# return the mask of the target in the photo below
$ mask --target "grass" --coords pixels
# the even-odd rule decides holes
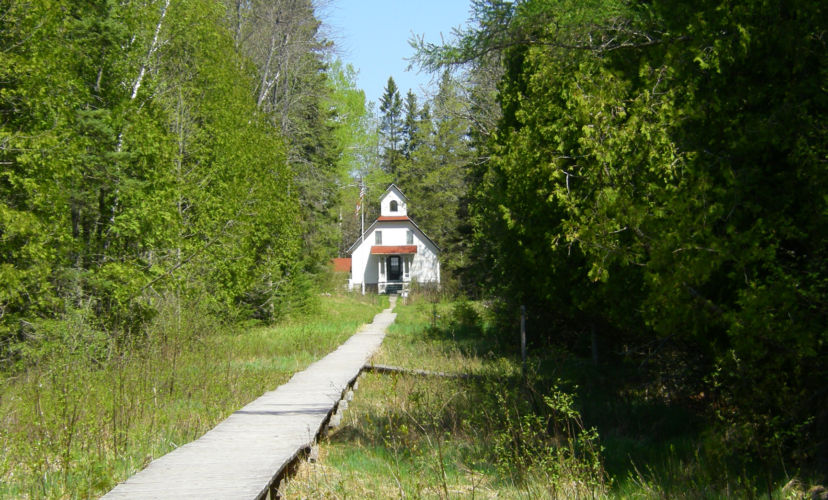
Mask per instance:
[[[565,381],[566,386],[579,388],[578,406],[587,425],[595,427],[600,432],[605,469],[614,482],[608,496],[619,498],[768,498],[779,499],[810,498],[807,491],[825,479],[812,471],[789,469],[781,462],[768,464],[759,460],[752,454],[736,447],[728,433],[722,431],[713,417],[684,401],[673,401],[663,397],[656,384],[636,376],[635,366],[630,366],[623,360],[616,359],[599,367],[570,355],[564,354],[540,361],[539,370],[544,378],[556,377]]]
[[[83,498],[101,495],[157,457],[203,434],[235,410],[287,380],[294,373],[333,350],[387,304],[385,297],[322,296],[318,313],[270,327],[236,328],[218,324],[193,308],[179,307],[171,301],[141,339],[114,339],[92,329],[81,315],[68,318],[28,343],[22,354],[23,366],[2,373],[0,396],[0,498]]]
[[[690,409],[665,402],[640,385],[632,384],[626,365],[594,367],[592,363],[552,348],[532,351],[528,381],[522,378],[516,341],[486,327],[487,311],[483,304],[415,302],[397,307],[398,316],[374,362],[410,368],[475,374],[471,379],[423,378],[418,376],[365,374],[341,424],[320,443],[320,459],[315,463],[305,463],[283,488],[284,498],[769,498],[780,499],[809,498],[817,478],[792,478],[805,473],[763,469],[748,457],[732,451],[715,426]]]
[[[282,491],[287,498],[562,498],[602,493],[607,486],[593,441],[581,430],[579,417],[568,402],[553,402],[554,408],[535,409],[536,397],[526,392],[521,380],[520,362],[513,356],[499,354],[507,351],[496,336],[488,335],[480,328],[479,305],[417,302],[396,308],[398,316],[375,359],[377,363],[438,371],[468,373],[476,377],[464,379],[428,378],[404,375],[363,374],[356,397],[343,417],[343,424],[322,442],[319,462],[303,465]],[[551,419],[555,411],[570,413]],[[554,429],[557,422],[565,428]]]
[[[690,409],[666,403],[644,387],[631,386],[625,365],[595,367],[590,363],[553,348],[533,350],[528,380],[522,377],[516,340],[487,326],[489,314],[484,304],[461,302],[435,304],[417,298],[408,305],[397,305],[398,318],[374,361],[402,367],[474,374],[473,378],[461,379],[365,374],[341,425],[322,442],[319,462],[302,466],[282,491],[287,498],[562,498],[585,497],[638,498],[805,498],[815,481],[796,471],[765,470],[745,457],[729,452],[725,438]],[[295,372],[332,350],[387,304],[385,298],[324,297],[318,314],[271,327],[227,328],[192,309],[169,303],[141,339],[113,339],[89,327],[83,315],[69,317],[30,342],[22,355],[27,368],[2,373],[0,393],[0,498],[84,498],[101,494],[157,457],[199,436],[236,409],[288,379]]]

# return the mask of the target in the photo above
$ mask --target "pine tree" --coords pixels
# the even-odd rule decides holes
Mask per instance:
[[[419,142],[417,135],[419,118],[419,110],[416,96],[410,89],[406,96],[405,105],[405,116],[402,129],[403,139],[402,153],[406,160],[410,160],[412,152],[415,150]]]
[[[381,113],[380,132],[383,138],[383,170],[395,176],[402,159],[402,143],[403,139],[402,102],[398,88],[392,77],[389,77],[384,93],[380,100],[380,109]]]
[[[459,267],[462,251],[459,246],[462,242],[460,226],[463,222],[460,216],[462,212],[461,202],[466,198],[467,184],[466,180],[471,151],[468,139],[469,123],[462,111],[465,107],[458,84],[446,73],[441,82],[438,93],[433,102],[427,102],[417,111],[413,99],[407,99],[405,126],[409,156],[398,171],[397,177],[401,187],[412,202],[411,215],[423,229],[443,250],[442,264],[447,277]]]

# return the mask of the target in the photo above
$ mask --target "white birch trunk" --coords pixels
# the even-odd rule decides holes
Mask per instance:
[[[170,4],[170,0],[164,0],[160,16],[155,28],[153,38],[144,61],[141,66],[137,77],[133,84],[129,101],[134,101],[136,98],[151,59],[158,47],[158,42],[160,34],[167,11]],[[110,228],[112,227],[119,207],[119,185],[120,171],[116,162],[116,167],[114,189],[114,197],[109,220]],[[124,131],[122,130],[119,134],[115,152],[120,153],[123,147],[123,139]],[[109,245],[109,237],[104,243],[105,250]]]

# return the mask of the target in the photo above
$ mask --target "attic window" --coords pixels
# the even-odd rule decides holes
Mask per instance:
[[[380,231],[375,231],[375,244],[380,245],[382,244],[382,232]]]
[[[392,200],[390,203],[390,211],[393,212],[397,212],[398,210],[398,203],[396,200]]]

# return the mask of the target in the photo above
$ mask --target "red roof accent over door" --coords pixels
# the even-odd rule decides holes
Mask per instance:
[[[417,254],[417,245],[386,246],[379,245],[375,245],[371,247],[371,254],[376,255],[403,254]]]
[[[406,216],[381,216],[376,220],[381,221],[409,221],[410,219]]]

